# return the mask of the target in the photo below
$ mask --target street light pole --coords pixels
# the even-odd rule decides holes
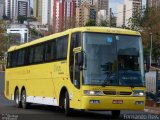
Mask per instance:
[[[7,37],[6,46],[7,50],[6,51],[10,48],[11,44],[11,41],[9,40],[11,40],[10,37],[11,37],[9,32],[8,34],[7,32]]]
[[[151,39],[150,43],[151,41],[150,46],[150,65],[151,67],[152,59],[152,48],[153,50],[152,46],[153,38],[152,33],[150,33],[151,37]]]

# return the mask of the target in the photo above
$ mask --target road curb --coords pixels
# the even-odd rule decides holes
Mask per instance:
[[[160,111],[155,110],[151,109],[144,109],[144,111],[152,114],[159,114],[160,116]]]

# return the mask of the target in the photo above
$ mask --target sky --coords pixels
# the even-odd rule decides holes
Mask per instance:
[[[124,0],[109,0],[109,4],[110,8],[114,9],[113,10],[113,13],[116,13],[116,8],[118,4],[122,4]],[[141,5],[145,5],[146,1],[147,0],[142,0],[142,2],[143,4]]]
[[[118,4],[122,4],[124,0],[109,0],[109,4],[110,8],[114,9],[113,10],[113,13],[116,13],[116,8]],[[33,0],[31,0],[31,7],[33,7]],[[144,6],[146,1],[146,0],[142,0],[143,4]]]
[[[123,2],[123,0],[109,0],[109,7],[112,8],[114,14],[115,12],[116,14],[116,7],[118,4],[122,4]]]
[[[29,6],[33,7],[33,0],[30,0],[31,4],[30,2],[31,5]]]

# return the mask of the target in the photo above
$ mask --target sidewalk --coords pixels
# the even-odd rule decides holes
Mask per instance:
[[[160,107],[155,107],[145,106],[145,107],[144,111],[147,112],[151,113],[152,114],[159,114],[160,116]]]

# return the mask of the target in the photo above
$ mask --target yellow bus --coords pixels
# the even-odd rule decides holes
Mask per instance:
[[[71,114],[73,109],[80,110],[112,111],[112,116],[119,116],[121,110],[143,110],[145,103],[145,87],[143,59],[143,52],[141,36],[139,32],[117,28],[99,27],[81,27],[67,30],[63,32],[44,37],[22,45],[11,47],[8,51],[8,55],[5,76],[5,97],[16,102],[17,107],[27,108],[32,103],[33,103],[63,107],[66,115]]]

